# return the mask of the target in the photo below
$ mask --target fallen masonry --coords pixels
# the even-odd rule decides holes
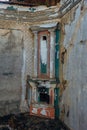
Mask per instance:
[[[9,115],[2,117],[0,117],[0,130],[70,130],[69,128],[58,119],[53,119],[55,120],[51,119],[43,118],[34,116],[30,116],[29,113],[27,113],[21,114],[23,113],[16,115],[11,114],[13,115]]]

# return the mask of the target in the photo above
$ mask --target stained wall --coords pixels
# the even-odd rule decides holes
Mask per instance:
[[[45,28],[49,27],[51,24],[56,23],[60,20],[58,18],[57,20],[58,11],[57,6],[52,8],[43,8],[43,6],[38,7],[33,11],[31,10],[27,7],[21,7],[12,5],[12,6],[7,4],[7,5],[2,4],[2,7],[0,4],[0,116],[6,115],[12,113],[22,112],[29,111],[29,107],[27,106],[26,97],[26,84],[27,76],[28,74],[31,78],[34,77],[35,77],[34,72],[34,62],[35,54],[34,41],[35,37],[33,32],[31,29],[32,26],[38,27],[39,30],[40,25],[45,26],[43,25],[48,26],[43,28]],[[51,39],[52,43],[51,44],[53,43],[52,37]],[[52,56],[51,60],[52,62],[52,58],[53,58]],[[54,15],[57,14],[56,16]],[[53,62],[51,65],[52,66]]]
[[[24,104],[26,85],[26,79],[27,75],[33,75],[33,63],[32,56],[33,58],[32,47],[33,49],[32,35],[30,31],[29,30],[29,26],[22,24],[24,23],[19,23],[11,21],[9,25],[9,21],[0,21],[1,25],[0,28],[0,116],[6,115],[12,113],[17,113],[21,111],[21,110],[25,111],[25,104]]]
[[[61,61],[60,70],[61,88],[60,103],[60,116],[61,118],[71,129],[76,130],[86,130],[87,128],[87,68],[87,59],[86,61],[87,53],[87,25],[86,27],[87,21],[87,1],[85,1],[80,3],[66,14],[62,19],[61,41],[60,44],[61,48],[60,57]],[[62,61],[63,59],[63,63]]]

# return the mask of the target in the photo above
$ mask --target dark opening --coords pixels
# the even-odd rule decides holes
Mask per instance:
[[[45,36],[43,36],[43,40],[47,40],[47,37]]]
[[[40,87],[39,90],[40,98],[40,102],[48,103],[49,105],[49,96],[45,87]]]

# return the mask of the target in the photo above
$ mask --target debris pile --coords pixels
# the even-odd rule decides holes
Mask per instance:
[[[2,117],[0,117],[0,130],[69,130],[67,129],[63,129],[61,124],[59,120],[57,119],[54,120],[50,119],[42,118],[40,117],[30,116],[29,113],[24,113],[26,114],[11,115],[6,116]]]

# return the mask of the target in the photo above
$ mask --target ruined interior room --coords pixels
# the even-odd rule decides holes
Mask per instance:
[[[87,130],[87,110],[86,106],[87,102],[87,59],[86,61],[87,53],[87,4],[87,0],[0,0],[0,130]]]

